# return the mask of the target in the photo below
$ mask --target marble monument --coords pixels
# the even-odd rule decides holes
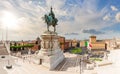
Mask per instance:
[[[63,52],[60,48],[60,44],[58,40],[59,38],[58,34],[57,36],[56,28],[55,28],[57,24],[58,21],[56,17],[55,19],[55,15],[52,10],[52,6],[51,9],[51,10],[49,14],[47,15],[46,13],[44,17],[45,22],[47,25],[47,31],[44,32],[41,36],[42,41],[41,42],[41,49],[40,49],[38,54],[40,58],[40,64],[48,68],[50,69],[48,70],[53,70],[56,66],[57,68],[57,65],[63,61],[64,57]],[[54,31],[49,30],[49,26],[53,26],[54,27]]]

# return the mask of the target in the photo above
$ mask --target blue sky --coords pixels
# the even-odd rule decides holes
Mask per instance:
[[[90,35],[95,35],[100,39],[115,38],[120,38],[120,1],[118,0],[0,0],[0,24],[0,35],[1,35],[0,39],[2,39],[2,34],[4,39],[5,39],[6,28],[4,25],[8,24],[8,39],[11,40],[28,40],[35,39],[43,33],[46,29],[46,24],[42,19],[42,18],[44,15],[49,13],[51,5],[53,8],[53,10],[55,14],[58,19],[57,31],[59,35],[64,36],[68,39],[80,39],[78,40],[88,39]]]

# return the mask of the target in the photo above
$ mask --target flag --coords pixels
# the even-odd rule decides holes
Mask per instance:
[[[85,46],[88,47],[89,43],[88,45],[88,41],[85,41]]]
[[[90,42],[89,44],[89,48],[91,49],[92,48],[92,44]]]
[[[92,47],[92,44],[90,42],[86,41],[85,42],[85,46],[89,49],[93,48]]]

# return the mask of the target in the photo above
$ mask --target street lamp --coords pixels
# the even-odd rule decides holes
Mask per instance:
[[[82,74],[82,68],[81,63],[82,61],[80,57],[80,74]]]
[[[7,69],[11,69],[12,67],[12,65],[10,63],[10,49],[8,41],[8,28],[12,29],[17,27],[16,26],[16,25],[18,21],[17,20],[16,16],[12,13],[8,11],[3,11],[2,24],[2,26],[6,28],[6,41],[4,41],[4,43],[9,55],[8,61],[8,65],[6,67]]]
[[[82,74],[83,68],[83,55],[82,55],[78,57],[80,58],[80,62],[79,60],[80,67],[80,74]]]

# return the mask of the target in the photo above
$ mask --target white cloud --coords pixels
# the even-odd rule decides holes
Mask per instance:
[[[113,25],[109,23],[103,21],[102,18],[105,13],[104,11],[97,11],[97,2],[96,0],[88,1],[87,0],[85,1],[84,2],[82,7],[78,7],[78,6],[73,4],[72,7],[69,7],[68,5],[68,7],[64,9],[64,11],[61,9],[59,8],[63,7],[64,3],[63,1],[63,4],[61,0],[60,4],[61,3],[60,5],[58,1],[58,4],[56,1],[56,5],[53,1],[54,8],[53,8],[55,13],[57,17],[57,18],[63,16],[70,16],[66,18],[69,19],[67,18],[72,17],[75,19],[73,20],[69,20],[67,21],[66,19],[61,21],[59,18],[58,27],[57,31],[61,34],[69,33],[74,32],[80,33],[81,29],[101,29],[108,26]],[[110,12],[106,10],[108,9],[106,8],[105,8],[103,9],[107,11],[105,12]],[[91,3],[94,3],[94,5],[92,4],[91,6]],[[49,4],[51,3],[49,2],[48,2]],[[106,25],[107,24],[109,25]]]
[[[0,9],[3,10],[8,10],[14,12],[18,18],[19,24],[16,24],[21,28],[18,30],[14,30],[10,32],[11,36],[10,37],[14,39],[16,39],[16,38],[20,40],[21,39],[32,39],[42,34],[46,29],[46,25],[42,19],[40,18],[44,16],[44,14],[49,13],[51,4],[53,8],[53,10],[55,14],[58,19],[57,31],[59,34],[72,33],[78,33],[81,35],[76,37],[80,39],[82,38],[86,38],[84,37],[89,35],[90,34],[86,34],[82,33],[82,30],[88,29],[92,29],[99,30],[105,27],[107,27],[113,25],[113,23],[110,23],[102,20],[111,20],[110,17],[105,13],[109,12],[108,7],[105,6],[102,10],[98,10],[97,6],[98,2],[97,0],[83,0],[83,1],[79,6],[80,0],[75,0],[76,3],[79,3],[77,4],[68,4],[67,7],[65,2],[68,0],[57,0],[59,1],[53,0],[46,0],[44,6],[42,4],[41,0],[37,1],[39,2],[34,2],[34,0],[31,1],[27,0],[7,0],[3,1],[0,1],[2,7]],[[115,7],[111,6],[115,10],[116,10]],[[61,19],[62,16],[65,19]],[[1,17],[1,13],[0,11],[0,15]],[[20,39],[19,37],[20,35]],[[105,15],[107,16],[104,16]]]
[[[32,3],[29,4],[30,1],[26,2],[23,0],[16,0],[18,1],[10,0],[12,1],[7,0],[5,1],[0,1],[2,7],[0,8],[4,8],[0,10],[3,11],[1,10],[6,10],[12,12],[14,12],[17,18],[18,17],[17,21],[18,19],[19,23],[17,24],[19,27],[19,29],[9,30],[9,39],[16,40],[20,40],[33,39],[43,33],[43,32],[46,28],[44,21],[40,18],[43,16],[44,16],[45,12],[43,9],[44,9],[42,6],[38,7],[37,5],[33,5]],[[2,12],[0,12],[0,17],[2,14]],[[1,22],[1,16],[0,18],[0,24]],[[1,28],[1,24],[0,26]]]
[[[119,22],[120,22],[120,12],[118,12],[115,17],[116,21]]]
[[[46,0],[46,3],[48,7],[52,6],[58,9],[62,7],[65,3],[66,0],[56,0],[58,1],[54,0]]]
[[[107,15],[103,17],[103,20],[108,21],[110,20],[110,17]]]
[[[33,2],[31,1],[27,2],[30,4]]]
[[[111,5],[111,9],[114,11],[118,11],[118,10],[115,6]]]

